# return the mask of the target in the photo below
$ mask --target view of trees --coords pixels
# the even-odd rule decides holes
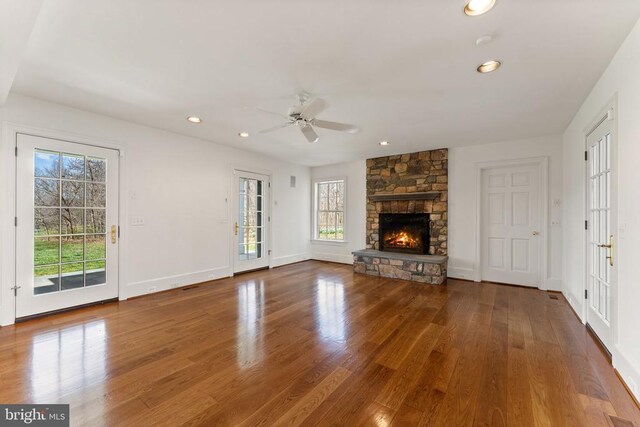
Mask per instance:
[[[106,254],[106,160],[37,150],[35,154],[34,203],[34,225],[36,238],[34,245],[34,262],[36,266],[36,276],[56,275],[60,264],[62,273],[78,272],[82,274],[84,260],[93,260],[87,263],[87,269],[104,269]]]
[[[344,240],[344,181],[333,181],[319,182],[317,185],[317,237],[320,239],[333,240]]]
[[[239,240],[239,253],[242,259],[257,258],[261,256],[262,248],[263,205],[262,207],[263,182],[259,180],[253,179],[241,178],[240,183],[239,236],[243,237]]]

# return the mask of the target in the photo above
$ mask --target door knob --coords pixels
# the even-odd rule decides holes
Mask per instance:
[[[235,229],[234,233],[237,237],[238,234],[239,226],[237,222],[235,222]]]
[[[534,236],[536,236],[540,234],[538,231],[533,231],[532,234]]]

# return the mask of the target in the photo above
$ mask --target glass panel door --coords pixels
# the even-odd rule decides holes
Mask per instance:
[[[118,208],[118,156],[117,151],[27,135],[18,135],[17,202],[18,222],[16,241],[18,289],[16,305],[17,317],[25,316],[111,298],[117,296],[117,230]]]
[[[237,195],[236,211],[234,227],[235,245],[235,256],[234,271],[239,272],[268,266],[268,257],[266,253],[267,226],[268,218],[268,191],[269,181],[267,176],[240,171],[236,171]]]
[[[615,282],[616,262],[614,232],[616,228],[615,199],[615,151],[612,127],[612,121],[606,119],[587,137],[587,187],[588,191],[587,210],[588,229],[587,234],[587,321],[589,325],[607,348],[611,349],[611,330],[612,312],[611,303]]]

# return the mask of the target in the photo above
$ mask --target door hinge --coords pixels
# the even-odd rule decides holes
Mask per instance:
[[[268,222],[270,222],[270,216],[268,216]]]
[[[584,155],[584,160],[587,161],[588,161],[588,151],[585,150]]]
[[[18,223],[18,218],[16,217],[14,217],[14,226],[17,227]]]
[[[15,150],[15,155],[17,158],[18,154],[18,148],[16,145]]]
[[[271,252],[273,251],[269,250],[268,251],[268,255],[271,255]]]
[[[118,239],[120,239],[120,226],[118,226],[117,233]]]
[[[585,226],[585,230],[588,230],[588,220],[585,220],[584,224]]]
[[[11,288],[10,289],[14,291],[14,296],[18,297],[17,296],[17,293],[18,289],[22,288],[21,287],[16,285]]]
[[[271,188],[271,184],[272,183],[268,182],[268,188]]]
[[[585,299],[588,299],[588,291],[589,290],[585,289]]]

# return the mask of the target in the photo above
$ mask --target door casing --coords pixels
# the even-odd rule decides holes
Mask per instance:
[[[588,151],[589,143],[588,138],[604,121],[608,120],[612,121],[611,128],[611,163],[612,169],[611,174],[611,231],[614,235],[614,265],[611,271],[610,320],[610,347],[608,351],[613,352],[618,341],[617,300],[618,278],[619,240],[618,219],[618,187],[617,182],[618,160],[618,148],[617,93],[600,111],[591,123],[583,129],[584,139],[584,150]],[[583,292],[588,292],[589,288],[588,276],[589,272],[589,235],[590,229],[585,229],[583,236]],[[585,160],[584,165],[583,185],[584,189],[584,198],[583,221],[587,221],[589,217],[589,162]],[[588,324],[588,300],[585,296],[581,312],[581,319],[584,324]]]
[[[537,157],[476,163],[476,254],[474,266],[475,272],[475,276],[474,280],[479,283],[482,279],[482,265],[483,260],[482,247],[482,175],[484,170],[503,167],[515,167],[525,165],[533,165],[538,167],[539,177],[539,196],[540,200],[539,205],[540,230],[539,261],[539,282],[538,289],[547,290],[548,268],[549,235],[548,222],[549,215],[548,202],[548,161],[548,157]]]
[[[14,152],[16,148],[18,134],[23,134],[116,150],[119,152],[119,202],[118,221],[120,225],[120,238],[118,258],[118,300],[127,300],[125,283],[127,278],[126,263],[128,252],[127,244],[128,228],[125,221],[127,208],[127,197],[123,197],[127,193],[126,172],[126,160],[124,147],[117,143],[102,138],[98,139],[78,135],[62,131],[4,121],[2,125],[2,144],[0,144],[0,188],[6,196],[0,206],[0,327],[15,323],[16,315],[16,300],[12,288],[16,282],[16,231],[13,218],[16,214],[16,160]]]
[[[255,174],[267,176],[270,184],[273,179],[273,174],[270,170],[233,164],[229,164],[229,171],[230,181],[229,186],[230,192],[227,198],[228,204],[227,215],[229,228],[229,277],[235,276],[235,252],[236,248],[235,243],[234,225],[235,219],[237,196],[234,192],[236,192],[235,183],[236,177],[238,172],[246,172],[251,174]],[[273,206],[272,188],[268,185],[267,192],[268,196],[267,205],[269,220],[267,220],[265,229],[267,242],[266,240],[265,250],[269,269],[273,268],[271,220],[270,219]]]

